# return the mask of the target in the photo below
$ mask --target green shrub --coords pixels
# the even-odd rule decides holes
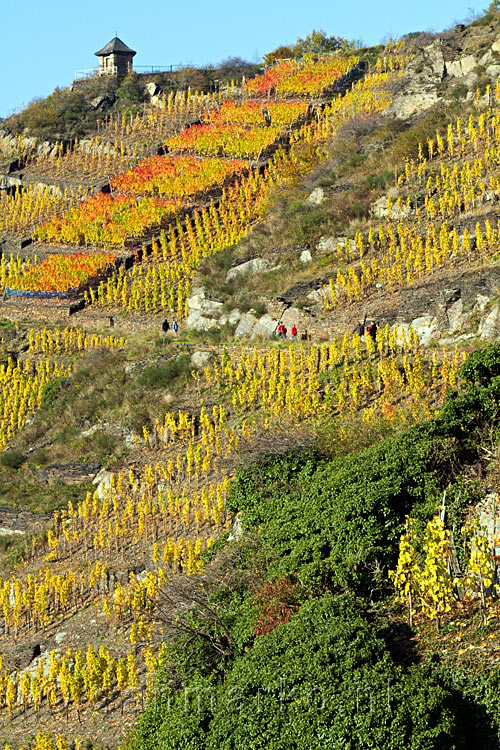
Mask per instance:
[[[270,634],[256,638],[252,647],[238,656],[221,680],[198,674],[177,692],[166,685],[138,722],[135,740],[130,744],[133,750],[171,749],[185,747],[213,750],[247,747],[257,750],[301,748],[409,748],[419,750],[455,748],[457,739],[452,694],[441,686],[429,671],[413,669],[405,670],[393,663],[383,642],[367,619],[365,608],[350,595],[334,596],[328,594],[320,599],[306,601],[288,623],[277,627]]]
[[[48,456],[46,451],[42,448],[34,452],[31,457],[31,461],[33,465],[38,466],[42,466],[48,463]]]
[[[18,534],[12,534],[10,535],[0,535],[0,559],[2,567],[13,569],[22,559],[26,540],[24,535]]]
[[[474,27],[481,26],[486,26],[494,23],[498,18],[496,14],[492,12],[489,12],[472,21],[470,25]]]
[[[259,318],[267,313],[267,307],[265,303],[261,301],[260,301],[253,303],[253,307],[255,314],[255,316]]]
[[[390,170],[386,169],[381,172],[376,174],[368,175],[365,181],[366,186],[369,190],[378,189],[382,189],[392,182],[394,178],[394,173]]]
[[[468,87],[464,84],[459,84],[452,89],[451,96],[455,99],[459,100],[465,98],[468,92]]]
[[[23,452],[16,450],[12,449],[5,452],[0,455],[0,462],[4,467],[17,470],[21,467],[24,462],[26,458]]]
[[[489,384],[493,378],[500,375],[500,344],[495,343],[483,349],[476,350],[469,355],[466,361],[461,367],[459,372],[459,376],[471,384],[479,384],[484,386]]]
[[[177,379],[190,373],[192,369],[191,360],[189,355],[181,355],[176,358],[172,359],[165,363],[152,365],[147,367],[139,378],[139,383],[152,388],[164,388],[169,386]]]
[[[100,429],[92,435],[92,441],[101,454],[109,455],[113,454],[119,441],[118,436]]]
[[[52,379],[46,383],[42,390],[41,401],[41,407],[43,408],[51,406],[54,402],[59,394],[65,382],[65,378],[63,376],[59,376]]]
[[[319,180],[318,185],[321,187],[329,187],[335,184],[338,178],[337,172],[333,170],[327,175]]]
[[[456,698],[457,708],[456,712],[463,738],[463,748],[472,747],[476,750],[499,750],[500,746],[500,674],[498,668],[491,666],[481,671],[469,669],[465,666],[458,666],[454,664],[440,666],[438,670],[441,679],[446,688],[454,692]]]
[[[449,459],[445,451],[441,458],[443,466],[439,466],[438,440],[430,439],[425,429],[415,428],[404,435],[384,441],[357,453],[328,462],[319,462],[315,456],[294,454],[274,457],[266,467],[256,466],[237,475],[230,490],[229,505],[233,511],[243,511],[242,520],[246,528],[255,528],[262,534],[262,542],[276,550],[278,561],[275,575],[297,574],[305,585],[325,584],[352,587],[364,592],[381,585],[380,570],[393,564],[398,540],[404,525],[404,519],[416,503],[433,507],[440,497],[440,475]]]

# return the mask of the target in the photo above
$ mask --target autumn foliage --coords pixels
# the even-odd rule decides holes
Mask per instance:
[[[171,157],[155,156],[143,161],[133,169],[112,178],[111,183],[112,190],[124,195],[156,195],[180,198],[190,198],[214,187],[223,185],[226,181],[248,168],[246,163],[242,161],[227,161],[213,158],[199,159],[190,156],[182,157]]]
[[[255,591],[253,597],[253,604],[257,612],[257,619],[254,630],[256,636],[265,635],[271,632],[279,625],[288,622],[292,614],[298,607],[298,586],[288,578],[284,578],[267,582]]]
[[[42,290],[63,292],[80,287],[91,279],[99,276],[112,266],[115,257],[108,253],[76,253],[74,254],[55,254],[47,257],[39,264],[28,266],[21,270],[16,278],[9,279],[9,283],[13,288],[38,291]]]

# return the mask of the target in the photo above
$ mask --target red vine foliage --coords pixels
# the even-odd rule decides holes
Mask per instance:
[[[267,582],[255,591],[253,595],[253,604],[257,611],[258,617],[254,630],[255,636],[265,635],[271,632],[279,625],[288,622],[292,614],[298,607],[298,585],[287,577],[283,579],[276,579]]]

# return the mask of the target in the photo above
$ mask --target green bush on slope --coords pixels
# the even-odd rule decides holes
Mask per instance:
[[[384,644],[368,620],[363,607],[350,594],[335,596],[328,595],[307,601],[289,623],[256,640],[254,646],[236,659],[224,682],[218,683],[206,678],[193,679],[186,692],[169,690],[139,720],[134,747],[149,750],[155,748],[204,748],[212,750],[247,747],[253,750],[281,750],[321,748],[406,748],[416,750],[438,747],[443,750],[454,748],[455,721],[453,715],[451,693],[437,685],[426,671],[415,668],[404,670],[393,663]]]

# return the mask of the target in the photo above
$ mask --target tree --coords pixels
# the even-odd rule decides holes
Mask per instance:
[[[274,50],[264,55],[264,62],[267,67],[278,60],[294,58],[294,47],[289,45],[281,45]]]
[[[180,90],[185,89],[190,87],[193,90],[206,90],[209,88],[210,80],[205,71],[189,66],[185,66],[172,75],[172,79],[175,80],[175,87]]]
[[[129,73],[122,81],[116,92],[116,106],[121,109],[125,109],[131,113],[137,112],[141,103],[145,100],[145,93],[143,88],[139,82],[137,75],[134,73]]]
[[[320,54],[346,48],[350,49],[358,44],[339,36],[327,36],[326,32],[322,30],[314,30],[303,39],[299,37],[294,45],[281,45],[274,50],[264,55],[264,62],[266,66],[270,65],[277,60],[295,58],[299,58],[307,54]]]
[[[241,57],[236,56],[234,57],[229,57],[219,62],[215,69],[219,79],[227,81],[241,79],[243,76],[250,77],[256,69],[256,66],[250,62],[241,58]]]
[[[323,30],[313,30],[310,34],[303,39],[299,37],[294,48],[294,57],[300,57],[308,53],[319,54],[327,52],[331,52],[342,48],[347,42],[345,38],[332,36],[328,37]]]

